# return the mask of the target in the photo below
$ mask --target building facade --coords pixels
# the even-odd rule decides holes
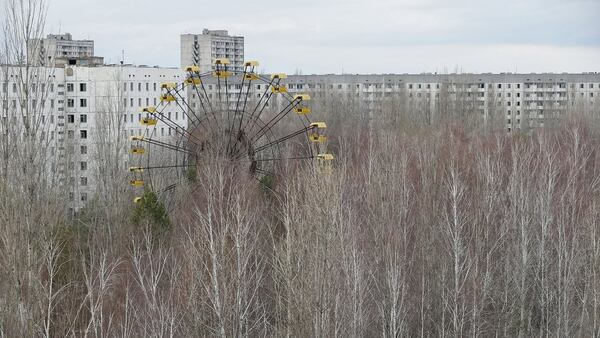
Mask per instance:
[[[214,70],[214,61],[218,58],[226,58],[230,60],[232,69],[237,70],[243,70],[244,53],[244,37],[240,36],[230,36],[226,30],[212,30],[204,29],[202,34],[182,34],[180,38],[181,40],[181,68],[192,65],[199,66],[202,72]]]
[[[46,38],[40,39],[32,39],[27,46],[27,53],[30,64],[38,66],[67,65],[71,64],[74,65],[78,62],[85,65],[101,65],[103,62],[103,58],[94,55],[94,40],[73,40],[72,36],[69,32],[64,34],[49,34]]]
[[[141,112],[143,108],[157,105],[160,97],[162,82],[183,82],[184,73],[176,68],[141,67],[130,65],[106,65],[97,67],[82,67],[76,66],[60,68],[34,67],[38,72],[46,74],[43,81],[23,81],[19,76],[21,67],[0,67],[0,99],[2,110],[0,121],[0,136],[14,139],[23,133],[23,124],[36,126],[35,134],[44,151],[48,153],[48,171],[52,176],[53,184],[59,184],[67,189],[70,206],[74,211],[79,210],[110,184],[126,185],[121,179],[131,161],[129,154],[129,136],[151,134],[168,140],[174,133],[173,128],[161,121],[147,129],[140,122],[147,115]],[[162,112],[182,128],[187,128],[187,120],[173,105]],[[26,82],[31,89],[28,93],[37,93],[25,100],[22,88]],[[39,76],[30,76],[31,80]]]

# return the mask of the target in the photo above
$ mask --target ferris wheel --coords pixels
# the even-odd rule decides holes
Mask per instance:
[[[140,123],[144,128],[142,134],[131,136],[130,160],[136,165],[128,168],[131,175],[130,184],[141,193],[134,200],[137,204],[143,200],[143,192],[149,191],[163,197],[181,185],[196,184],[195,180],[202,165],[216,161],[221,161],[237,168],[242,175],[263,182],[271,181],[279,175],[281,163],[302,162],[314,167],[320,173],[330,173],[333,155],[327,152],[326,122],[313,122],[311,118],[310,96],[306,94],[291,93],[286,85],[287,74],[272,74],[268,76],[257,73],[258,61],[245,61],[242,67],[231,67],[229,59],[216,59],[213,70],[203,73],[198,66],[185,67],[185,80],[180,83],[170,82],[161,84],[161,93],[158,105],[143,108]]]

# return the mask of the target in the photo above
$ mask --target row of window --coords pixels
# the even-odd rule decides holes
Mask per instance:
[[[5,82],[2,82],[2,93],[8,93],[9,83]],[[30,92],[35,93],[36,93],[38,88],[38,84],[34,83],[33,82],[30,86]],[[17,93],[18,89],[18,87],[17,83],[13,83],[10,85],[12,93]],[[44,93],[46,90],[46,84],[42,82],[39,86],[40,92]],[[50,83],[48,87],[49,90],[52,94],[54,91],[54,83]]]
[[[131,83],[124,82],[123,85],[123,91],[127,92],[129,87],[129,91],[133,92],[135,87],[134,82],[129,82]],[[142,91],[142,88],[145,88],[145,91],[150,91],[150,83],[148,82],[144,83],[143,87],[141,82],[137,82],[137,91]],[[152,83],[152,90],[157,92],[158,88],[157,83]]]

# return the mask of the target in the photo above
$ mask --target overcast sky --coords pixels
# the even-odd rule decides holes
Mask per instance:
[[[179,67],[179,35],[183,33],[201,33],[203,28],[228,30],[230,34],[244,36],[246,60],[260,60],[262,69],[269,72],[337,73],[390,73],[451,72],[457,70],[464,72],[573,72],[600,71],[600,0],[314,0],[292,1],[258,0],[230,1],[180,0],[173,1],[135,0],[50,0],[47,22],[47,32],[71,32],[75,39],[95,39],[96,54],[105,57],[106,62],[118,62],[124,49],[126,62],[141,64]]]

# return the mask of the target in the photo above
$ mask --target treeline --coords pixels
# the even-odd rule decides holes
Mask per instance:
[[[359,122],[331,137],[330,147],[337,157],[332,174],[324,174],[309,164],[284,163],[269,188],[255,180],[246,178],[239,170],[215,161],[199,171],[194,184],[171,199],[177,207],[167,214],[160,203],[149,202],[137,207],[121,201],[129,199],[127,191],[115,192],[121,198],[93,202],[74,219],[65,212],[67,204],[54,190],[39,190],[32,194],[23,193],[28,184],[3,180],[0,210],[0,330],[1,336],[317,336],[321,337],[410,336],[594,336],[600,334],[600,185],[599,130],[582,121],[561,121],[560,127],[524,134],[466,131],[457,120],[434,126],[414,125],[391,132]]]

